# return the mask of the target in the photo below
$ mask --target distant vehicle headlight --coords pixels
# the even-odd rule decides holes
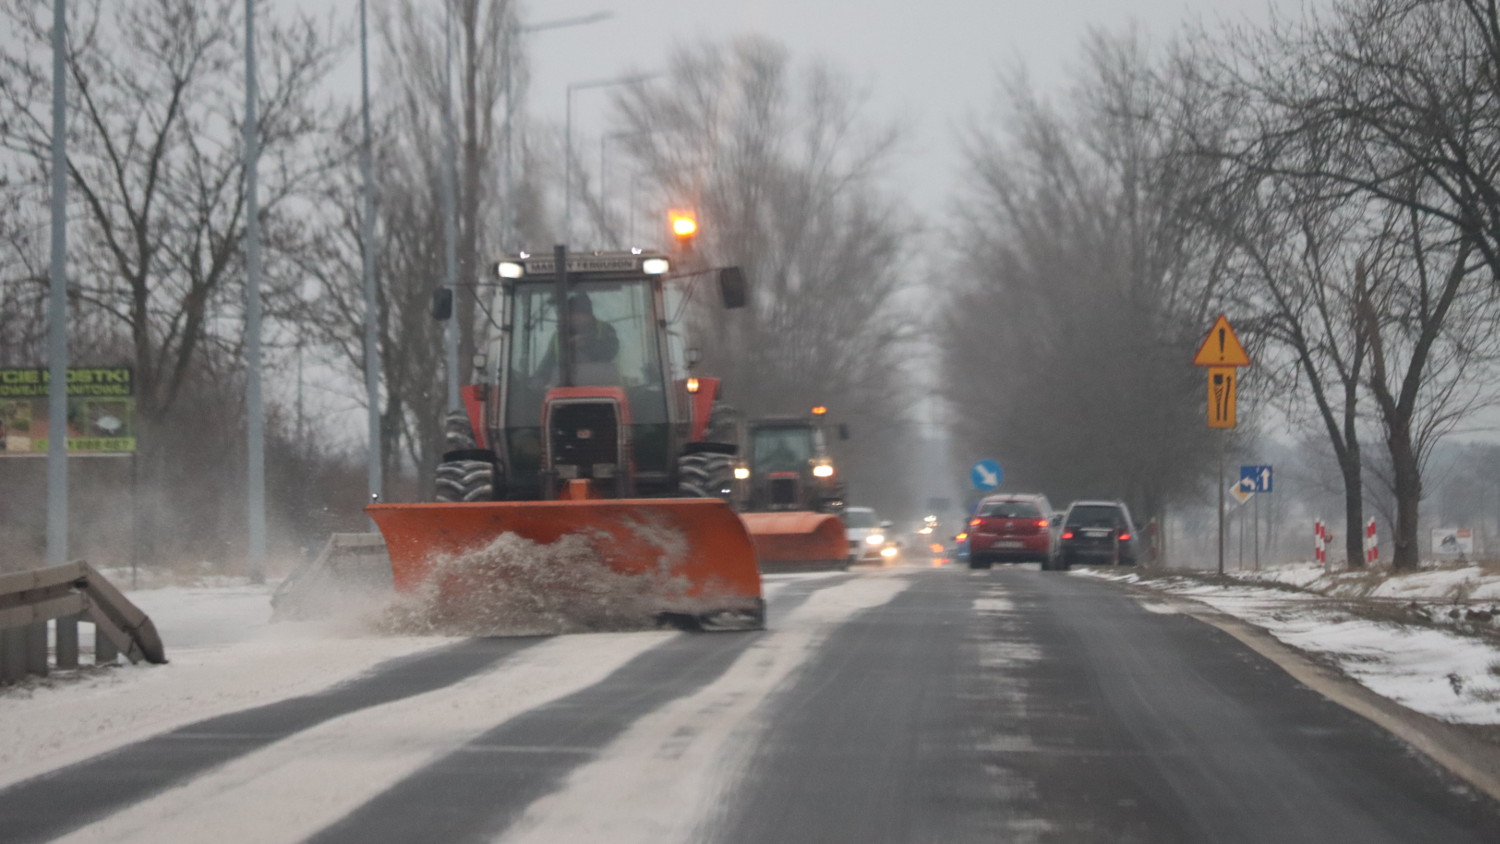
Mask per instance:
[[[870,545],[880,545],[885,542],[885,538],[883,534],[877,533],[870,533],[865,538],[865,542]]]
[[[881,550],[881,556],[885,558],[891,558],[896,556],[898,552],[898,548],[891,546],[893,547],[886,547]]]
[[[812,474],[816,477],[821,478],[825,478],[833,476],[835,470],[831,464],[821,464],[813,467]]]

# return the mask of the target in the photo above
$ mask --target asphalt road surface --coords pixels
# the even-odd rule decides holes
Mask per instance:
[[[815,577],[768,578],[771,630],[746,634],[617,634],[573,638],[601,644],[575,687],[534,706],[513,700],[542,668],[566,674],[544,639],[478,639],[395,660],[349,684],[183,727],[0,791],[0,840],[408,842],[412,841],[1017,842],[1500,842],[1500,809],[1375,726],[1322,697],[1222,632],[1184,615],[1149,609],[1119,586],[1030,569],[897,568]]]

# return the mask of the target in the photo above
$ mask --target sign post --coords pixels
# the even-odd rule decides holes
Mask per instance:
[[[1207,423],[1210,428],[1229,430],[1236,426],[1236,392],[1239,367],[1251,366],[1250,359],[1225,316],[1221,314],[1214,322],[1194,357],[1193,364],[1207,368]],[[1221,437],[1219,445],[1218,466],[1218,572],[1221,576],[1224,571],[1224,457],[1225,443]]]

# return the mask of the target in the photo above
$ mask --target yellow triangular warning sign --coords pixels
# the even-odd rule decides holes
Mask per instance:
[[[1200,366],[1224,366],[1235,367],[1252,365],[1248,356],[1225,316],[1221,314],[1213,325],[1194,357],[1193,364]]]

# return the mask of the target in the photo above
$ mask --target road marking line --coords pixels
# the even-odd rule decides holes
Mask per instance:
[[[346,715],[296,734],[89,825],[60,840],[68,842],[115,842],[208,841],[222,838],[224,830],[254,830],[258,841],[302,841],[435,759],[462,749],[468,742],[506,720],[596,684],[630,660],[680,634],[670,631],[563,636],[527,649],[487,671],[445,688]]]
[[[709,840],[711,825],[756,750],[756,739],[771,725],[765,705],[781,689],[788,687],[826,639],[855,613],[884,605],[910,586],[910,579],[894,574],[877,573],[818,591],[758,640],[717,680],[692,695],[678,699],[636,722],[593,762],[574,771],[561,789],[533,803],[501,840],[510,844],[599,841],[614,844],[655,844]]]

